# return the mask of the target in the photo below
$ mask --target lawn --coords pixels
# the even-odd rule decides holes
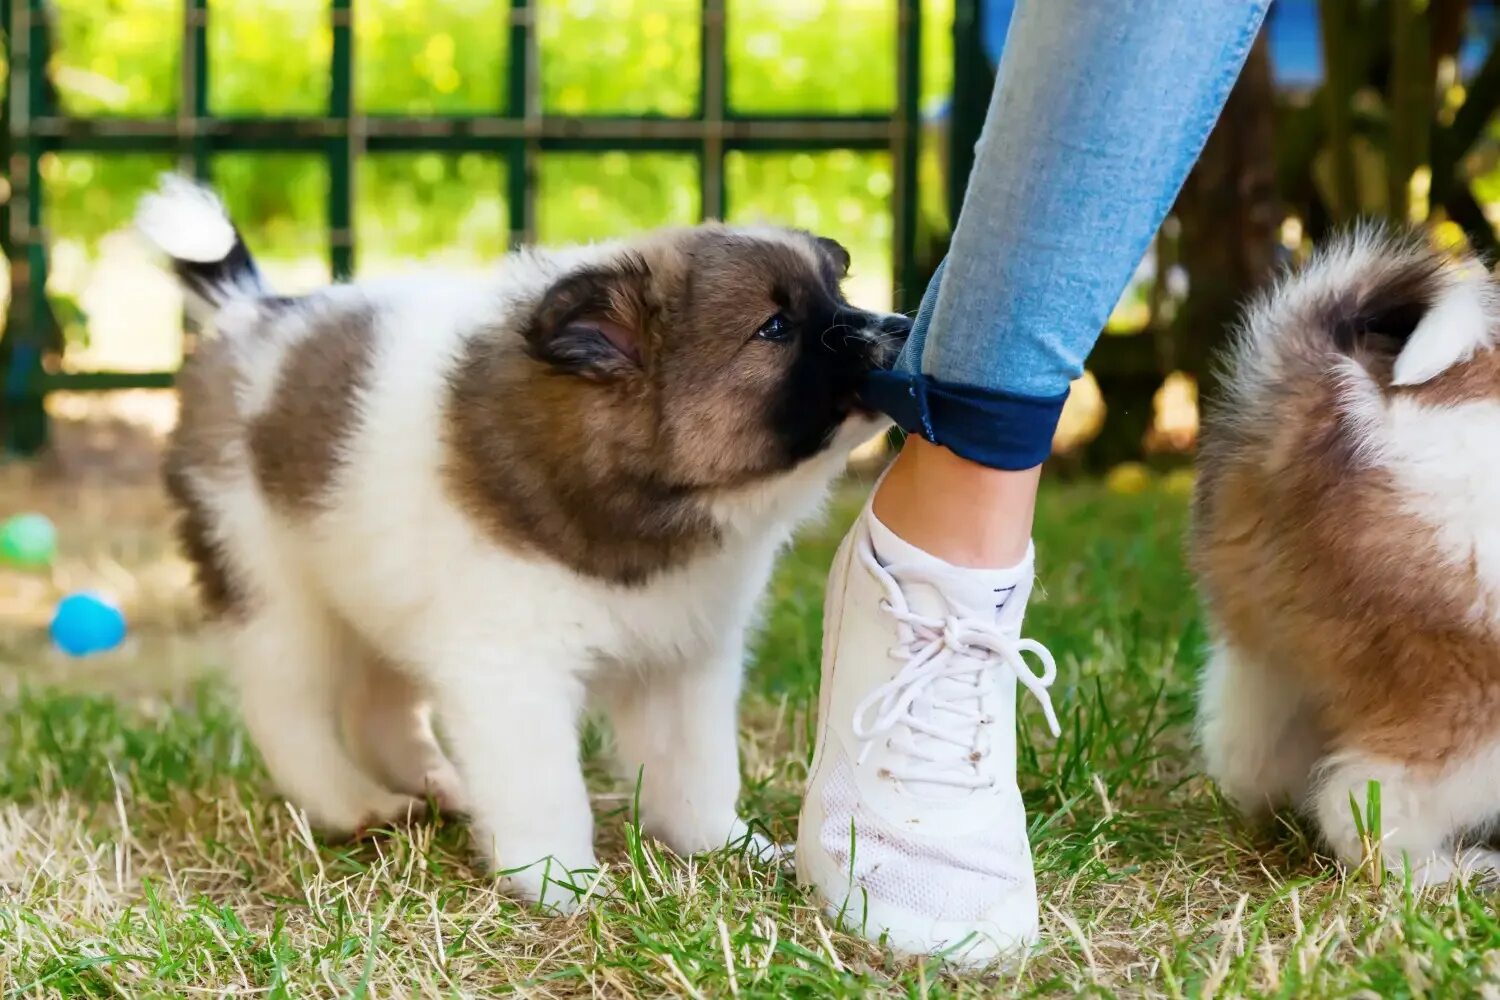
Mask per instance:
[[[0,575],[0,988],[6,996],[129,996],[252,993],[273,996],[969,996],[1018,995],[1495,996],[1500,978],[1500,926],[1486,897],[1460,889],[1415,897],[1398,883],[1325,868],[1296,820],[1255,825],[1238,819],[1197,772],[1191,742],[1192,687],[1205,639],[1180,554],[1186,499],[1160,484],[1126,497],[1090,484],[1049,489],[1036,533],[1043,569],[1029,630],[1051,646],[1061,666],[1055,697],[1066,731],[1054,742],[1030,705],[1023,710],[1022,773],[1042,894],[1045,944],[1016,969],[958,977],[931,963],[901,961],[828,925],[788,872],[729,853],[683,861],[633,833],[627,792],[594,768],[601,855],[619,878],[616,897],[569,918],[545,918],[498,895],[473,863],[462,823],[427,822],[352,844],[321,843],[270,790],[215,673],[219,653],[197,621],[184,567],[171,551],[161,499],[153,485],[48,486],[27,468],[0,469],[0,514],[31,507],[56,517],[64,549],[51,578]],[[866,487],[852,482],[782,563],[767,603],[742,722],[747,813],[790,840],[811,747],[823,572]],[[135,626],[128,648],[95,660],[65,661],[45,644],[45,610],[62,589],[105,586],[123,598]],[[603,737],[591,730],[585,742],[595,756]]]

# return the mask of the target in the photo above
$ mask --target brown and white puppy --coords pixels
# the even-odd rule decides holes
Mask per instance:
[[[564,872],[593,868],[592,818],[578,757],[577,727],[588,694],[609,712],[623,775],[640,786],[642,823],[681,853],[716,848],[747,835],[735,812],[739,788],[736,717],[746,630],[777,551],[820,502],[851,448],[884,425],[854,401],[862,377],[891,358],[910,327],[905,317],[853,309],[839,290],[850,259],[839,245],[797,231],[706,226],[659,232],[628,243],[516,254],[483,279],[427,274],[381,283],[338,285],[296,300],[271,296],[216,197],[182,180],[170,180],[141,209],[139,228],[172,258],[200,318],[217,330],[181,372],[181,422],[171,446],[167,475],[207,603],[227,624],[242,713],[275,782],[320,828],[349,831],[402,814],[424,793],[471,812],[480,844],[521,894],[537,900]]]
[[[1500,351],[1495,348],[1500,299],[1491,277],[1472,258],[1452,259],[1434,252],[1420,236],[1393,237],[1366,229],[1335,243],[1249,308],[1227,372],[1223,405],[1205,426],[1192,548],[1215,643],[1201,691],[1200,731],[1209,771],[1233,800],[1247,810],[1289,803],[1305,807],[1340,860],[1357,865],[1369,847],[1370,784],[1378,781],[1380,854],[1393,871],[1408,863],[1422,882],[1500,870],[1500,854],[1466,846],[1500,820]]]

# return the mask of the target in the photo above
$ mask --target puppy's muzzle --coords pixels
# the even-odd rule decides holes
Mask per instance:
[[[889,369],[901,354],[912,329],[912,320],[903,314],[887,314],[879,317],[875,323],[866,329],[866,337],[872,343],[871,353],[873,366],[878,369]]]

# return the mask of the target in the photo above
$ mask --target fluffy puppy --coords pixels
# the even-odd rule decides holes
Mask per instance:
[[[1354,866],[1372,845],[1370,821],[1378,817],[1380,855],[1394,872],[1409,864],[1421,882],[1500,869],[1500,855],[1466,846],[1500,819],[1500,352],[1494,348],[1500,297],[1491,278],[1474,259],[1440,256],[1418,235],[1396,237],[1364,229],[1330,246],[1250,307],[1226,371],[1224,403],[1205,426],[1192,548],[1215,644],[1200,693],[1200,732],[1209,770],[1230,798],[1247,810],[1290,803],[1306,809],[1337,858]]]
[[[536,900],[567,872],[595,867],[590,809],[578,756],[578,725],[589,694],[609,713],[624,777],[640,781],[641,820],[680,853],[720,847],[741,837],[736,715],[747,626],[778,549],[817,507],[852,447],[884,426],[855,402],[861,378],[894,355],[910,326],[904,317],[851,308],[839,289],[850,259],[838,244],[797,231],[706,226],[659,232],[631,242],[516,254],[478,280],[440,274],[330,287],[299,299],[270,293],[217,198],[200,187],[172,178],[141,207],[139,229],[171,258],[197,318],[216,330],[180,374],[181,416],[166,471],[204,599],[229,630],[232,677],[246,723],[278,788],[322,829],[348,832],[401,815],[423,794],[471,814],[478,844],[519,894]]]

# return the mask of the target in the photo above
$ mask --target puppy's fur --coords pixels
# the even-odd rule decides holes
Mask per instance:
[[[272,296],[216,198],[183,180],[169,180],[141,210],[140,229],[171,257],[198,315],[217,330],[181,373],[182,418],[169,452],[168,481],[206,602],[230,630],[232,671],[247,724],[278,787],[321,828],[344,832],[401,815],[424,793],[472,813],[478,844],[521,894],[538,899],[561,871],[594,868],[591,814],[578,759],[577,726],[589,694],[609,712],[625,779],[639,780],[642,823],[682,853],[720,847],[747,832],[735,812],[739,786],[736,716],[746,629],[779,547],[817,506],[852,447],[884,426],[854,402],[861,377],[893,356],[910,326],[906,318],[851,308],[838,288],[850,261],[839,245],[795,231],[707,226],[656,233],[630,243],[513,255],[484,280],[429,274],[386,283],[335,286],[297,300]]]
[[[1291,803],[1306,808],[1337,857],[1357,865],[1366,851],[1354,816],[1367,819],[1369,783],[1379,782],[1381,854],[1394,871],[1409,863],[1422,881],[1500,869],[1500,855],[1464,847],[1500,819],[1500,352],[1495,347],[1500,298],[1492,279],[1474,259],[1451,260],[1433,252],[1419,236],[1393,237],[1368,229],[1339,241],[1250,307],[1228,368],[1224,403],[1205,425],[1192,551],[1216,642],[1200,694],[1200,730],[1209,770],[1229,796],[1246,810]]]

